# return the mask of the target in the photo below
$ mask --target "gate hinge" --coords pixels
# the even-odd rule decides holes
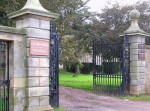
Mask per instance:
[[[5,80],[1,83],[4,85],[10,85],[10,80]]]

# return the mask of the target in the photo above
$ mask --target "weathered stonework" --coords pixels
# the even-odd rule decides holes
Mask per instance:
[[[146,46],[146,93],[149,94],[150,94],[150,46]]]
[[[25,35],[26,31],[23,29],[18,29],[10,27],[0,26],[0,40],[6,41],[10,41],[9,44],[9,66],[10,84],[10,99],[9,97],[10,103],[10,111],[23,111],[25,109],[26,103],[26,98],[25,100],[26,94],[26,88],[25,90],[26,84],[26,52],[26,48],[25,46],[26,42]]]
[[[35,40],[40,40],[49,41],[50,31],[49,32],[50,26],[50,22],[52,19],[57,17],[57,14],[52,13],[42,7],[39,1],[40,0],[27,0],[27,2],[25,6],[20,10],[9,15],[11,19],[12,18],[16,20],[16,28],[24,29],[25,30],[26,38],[25,36],[26,43],[21,46],[18,45],[18,47],[25,47],[25,51],[24,58],[27,61],[23,61],[21,60],[20,55],[16,58],[19,58],[19,63],[25,63],[20,67],[26,67],[25,69],[23,68],[22,69],[15,66],[17,71],[16,74],[20,75],[18,76],[24,77],[23,75],[26,77],[21,79],[20,81],[17,77],[17,79],[12,79],[15,84],[15,86],[21,87],[21,86],[25,88],[26,92],[25,107],[22,109],[15,109],[11,111],[51,111],[52,109],[49,104],[49,55],[43,56],[39,56],[35,54],[30,54],[31,47],[30,46],[30,41],[34,39]],[[20,72],[24,72],[21,76]],[[16,83],[20,83],[20,85],[16,85]],[[15,107],[19,108],[18,106]]]
[[[46,87],[42,87],[38,86],[40,87],[31,87],[27,88],[27,93],[29,97],[33,97],[42,96],[48,96],[49,94],[49,87],[48,86]]]
[[[150,35],[149,34],[140,29],[139,25],[138,24],[138,19],[140,16],[140,12],[136,10],[132,10],[129,14],[131,22],[131,24],[129,28],[125,31],[126,35],[129,36],[130,46],[130,94],[136,94],[134,95],[142,94],[146,92],[146,87],[145,89],[146,83],[146,72],[145,65],[146,67],[145,60],[145,47],[140,48],[140,47],[138,46],[142,44],[144,47],[145,45],[145,38]],[[139,57],[141,56],[144,58]],[[141,53],[140,52],[142,52],[142,56]]]
[[[26,29],[27,33],[27,37],[30,38],[43,39],[47,39],[45,40],[49,39],[50,32],[48,31],[50,30],[36,29],[32,28],[28,28]]]
[[[131,81],[130,82],[130,94],[136,94],[136,95],[140,94],[145,93],[145,79],[146,79],[144,75],[145,75],[145,60],[140,60],[139,57],[139,50],[146,50],[144,49],[139,49],[138,45],[141,44],[145,44],[145,36],[139,35],[133,35],[135,36],[131,36],[129,37],[131,45],[130,48],[130,74]]]
[[[32,68],[27,68],[28,75],[26,76],[29,77],[38,77],[39,75],[39,68],[35,68],[31,67]]]
[[[39,0],[28,0],[26,5],[20,10],[9,15],[10,17],[11,18],[16,20],[16,28],[10,27],[0,26],[0,40],[5,41],[9,41],[9,62],[10,84],[10,111],[51,111],[53,110],[49,104],[49,56],[44,56],[30,55],[30,40],[35,39],[40,40],[44,40],[49,41],[49,37],[50,33],[49,31],[50,27],[50,22],[52,19],[57,17],[57,14],[52,13],[48,11],[41,6],[39,2]]]
[[[40,71],[39,76],[42,77],[48,77],[49,75],[49,68],[41,68],[39,69]]]
[[[40,99],[40,106],[48,106],[49,104],[49,96],[41,96]]]
[[[40,78],[38,77],[31,77],[29,78],[28,79],[28,85],[26,86],[31,87],[38,87],[40,84]]]
[[[49,85],[49,77],[40,77],[40,86],[44,86],[42,87],[47,86]]]

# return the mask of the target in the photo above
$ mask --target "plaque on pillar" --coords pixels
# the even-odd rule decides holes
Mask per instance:
[[[139,50],[138,53],[138,59],[141,60],[145,60],[145,51],[143,50]]]
[[[138,48],[141,49],[145,49],[145,44],[138,44]]]
[[[48,56],[49,54],[49,42],[45,40],[37,40],[33,39],[35,40],[30,40],[30,55],[37,56]]]

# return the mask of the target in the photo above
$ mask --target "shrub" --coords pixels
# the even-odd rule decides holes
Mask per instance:
[[[87,74],[91,73],[93,68],[92,67],[92,63],[82,63],[83,65],[80,69],[81,73],[83,74]]]
[[[119,72],[120,67],[120,63],[118,62],[104,62],[102,63],[103,67],[103,73],[108,74],[115,74]]]
[[[73,64],[69,65],[66,65],[65,67],[66,71],[70,72],[75,73],[76,69],[75,65]]]

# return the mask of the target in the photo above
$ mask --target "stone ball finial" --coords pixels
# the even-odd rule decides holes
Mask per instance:
[[[139,32],[143,33],[144,31],[140,29],[139,25],[138,24],[138,20],[140,16],[140,12],[137,10],[132,10],[129,14],[129,18],[131,22],[131,23],[130,27],[124,32],[128,33],[132,33]]]
[[[139,19],[140,15],[140,12],[137,10],[132,10],[129,14],[130,20],[132,20]]]

